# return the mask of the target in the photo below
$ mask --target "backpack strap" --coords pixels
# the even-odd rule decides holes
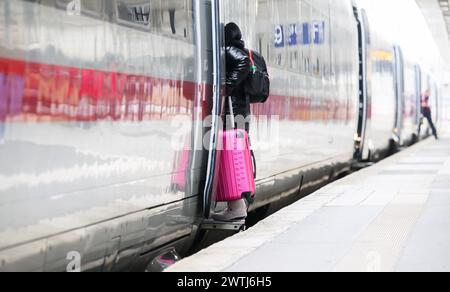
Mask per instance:
[[[249,57],[251,61],[252,65],[251,68],[253,71],[254,73],[257,69],[257,68],[253,59],[253,54],[252,50],[249,50]]]

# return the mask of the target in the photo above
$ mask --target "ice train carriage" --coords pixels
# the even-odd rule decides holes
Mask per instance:
[[[417,141],[418,139],[418,135],[421,111],[420,110],[420,104],[421,88],[418,84],[418,66],[413,63],[410,58],[405,56],[400,46],[395,46],[395,62],[396,86],[397,108],[396,116],[395,137],[398,146],[408,146]]]
[[[0,270],[65,271],[67,267],[77,270],[77,258],[81,261],[81,271],[142,270],[149,261],[170,246],[183,253],[195,239],[207,159],[206,152],[197,146],[207,129],[202,127],[202,118],[208,115],[211,108],[212,80],[208,65],[211,57],[208,29],[195,29],[206,26],[210,9],[205,1],[136,1],[131,0],[105,1],[62,1],[58,0],[28,1],[5,0],[0,3],[0,69],[2,81],[0,117],[3,126],[0,149]]]
[[[300,195],[317,185],[326,182],[333,176],[349,168],[354,152],[354,136],[357,125],[358,74],[357,41],[356,27],[351,3],[347,1],[298,1],[250,0],[237,6],[233,0],[220,1],[223,23],[236,22],[241,26],[248,47],[259,51],[266,57],[272,79],[271,97],[266,104],[253,106],[254,119],[251,125],[252,144],[256,147],[258,170],[258,200],[254,206],[258,207],[279,199],[279,196]],[[280,131],[276,142],[267,138],[274,128],[274,120],[279,124],[275,128]]]
[[[413,62],[411,57],[406,57],[403,52],[401,46],[395,46],[396,62],[396,74],[397,106],[397,120],[395,130],[397,137],[398,146],[408,146],[415,142],[420,138],[422,139],[428,137],[432,132],[427,122],[422,120],[421,107],[421,99],[422,95],[426,90],[430,90],[430,100],[429,104],[432,111],[433,119],[438,129],[441,121],[441,113],[439,105],[441,101],[438,84],[431,73],[425,69],[427,67]]]
[[[434,116],[435,121],[439,123],[440,118],[437,105],[439,96],[436,83],[430,75],[410,55],[408,50],[415,48],[404,48],[392,44],[393,40],[386,40],[374,24],[376,15],[371,15],[371,11],[363,9],[356,10],[359,37],[360,59],[365,61],[360,64],[360,106],[360,120],[357,133],[356,144],[356,158],[365,161],[373,161],[382,158],[387,154],[418,141],[418,138],[426,138],[431,133],[427,125],[423,125],[425,129],[419,137],[419,129],[421,121],[421,115],[420,102],[421,96],[426,89],[430,89],[432,94],[430,103]]]
[[[362,62],[359,67],[361,88],[360,95],[360,122],[358,129],[356,143],[358,159],[368,161],[377,160],[383,157],[391,150],[394,145],[396,118],[397,104],[395,66],[395,52],[394,47],[390,41],[385,39],[374,24],[373,18],[376,16],[370,14],[370,12],[363,9],[355,9],[355,13],[358,20],[358,27],[360,55]]]
[[[432,114],[432,118],[439,133],[439,127],[441,123],[441,116],[442,114],[439,107],[442,102],[441,97],[439,93],[439,89],[438,84],[433,75],[424,65],[418,66],[420,83],[421,85],[421,93],[423,94],[426,90],[430,91],[429,105],[431,109]],[[432,134],[432,131],[424,117],[422,120],[420,115],[419,124],[422,123],[420,133],[420,138],[423,139],[427,137]],[[419,102],[420,104],[420,97]]]
[[[249,0],[236,5],[236,0],[113,0],[78,1],[60,0],[27,1],[5,0],[0,5],[0,21],[5,24],[0,30],[0,161],[0,270],[56,270],[77,269],[77,259],[82,271],[141,270],[149,263],[156,268],[170,264],[175,250],[182,254],[195,242],[202,216],[214,205],[215,151],[207,152],[201,144],[213,145],[217,141],[207,133],[217,131],[217,119],[211,118],[212,128],[202,126],[203,119],[211,114],[220,112],[223,62],[219,22],[235,21],[241,26],[248,47],[258,50],[267,58],[272,78],[272,95],[268,103],[254,106],[251,133],[258,163],[257,200],[251,207],[251,211],[282,199],[300,196],[350,168],[355,156],[360,159],[377,157],[386,150],[394,133],[396,106],[392,47],[366,27],[365,66],[359,66],[358,47],[360,34],[351,1]],[[361,74],[367,77],[366,83],[358,81]],[[359,95],[359,89],[364,83],[366,91]]]

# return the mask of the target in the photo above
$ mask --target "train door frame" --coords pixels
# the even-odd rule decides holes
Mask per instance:
[[[211,19],[212,31],[213,65],[212,69],[213,79],[213,93],[211,126],[209,146],[208,165],[204,192],[203,197],[203,203],[202,214],[205,219],[209,219],[212,212],[215,206],[214,201],[215,201],[214,194],[217,185],[218,167],[220,159],[217,149],[219,148],[220,139],[219,135],[221,122],[223,71],[223,25],[220,7],[220,0],[211,0]]]
[[[403,53],[400,46],[394,44],[395,64],[395,83],[397,103],[396,116],[396,122],[394,130],[394,138],[396,143],[401,147],[404,143],[404,139],[402,131],[404,126],[405,99],[404,98],[405,87],[404,74],[404,62]]]
[[[437,129],[439,129],[440,115],[440,105],[439,90],[438,85],[435,79],[432,76],[430,83],[430,90],[434,93],[435,105],[434,111],[433,120]]]
[[[370,160],[371,153],[370,152],[370,148],[367,142],[367,130],[369,126],[369,106],[370,100],[368,92],[367,75],[367,53],[368,23],[366,14],[364,10],[360,9],[356,6],[353,6],[355,19],[356,19],[358,35],[358,46],[359,68],[359,102],[358,125],[357,132],[355,136],[355,159],[362,161],[366,161]]]
[[[218,150],[223,148],[223,142],[221,138],[222,128],[222,111],[224,107],[224,96],[223,92],[225,83],[225,49],[224,24],[220,0],[211,0],[211,36],[213,56],[212,72],[213,78],[213,104],[211,124],[210,139],[207,175],[203,199],[203,220],[199,227],[201,231],[207,232],[210,231],[217,231],[236,232],[245,231],[246,227],[246,220],[234,222],[218,222],[211,218],[211,214],[215,211],[217,203],[215,193],[217,186],[219,174],[220,152]]]
[[[417,127],[416,132],[417,140],[421,139],[420,135],[420,131],[422,122],[421,103],[422,87],[422,71],[420,65],[416,65],[414,66],[415,70],[415,74],[416,90],[416,108],[417,106],[416,123]]]

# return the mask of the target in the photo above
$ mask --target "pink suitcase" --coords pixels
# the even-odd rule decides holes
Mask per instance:
[[[234,201],[242,199],[253,201],[255,193],[255,175],[253,169],[252,153],[251,153],[248,133],[244,130],[238,129],[233,129],[222,133],[223,139],[223,150],[221,150],[221,156],[219,170],[219,180],[216,201],[219,202],[225,202]]]

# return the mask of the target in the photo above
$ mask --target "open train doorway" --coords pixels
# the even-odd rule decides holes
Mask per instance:
[[[371,99],[368,80],[368,70],[367,65],[369,56],[368,52],[370,44],[370,37],[368,31],[368,23],[367,16],[364,10],[357,8],[359,7],[354,6],[354,14],[356,19],[358,32],[358,46],[359,68],[359,84],[358,125],[357,132],[355,136],[355,158],[359,161],[369,161],[371,157],[371,153],[370,144],[367,140],[366,132],[370,125],[370,109]]]

